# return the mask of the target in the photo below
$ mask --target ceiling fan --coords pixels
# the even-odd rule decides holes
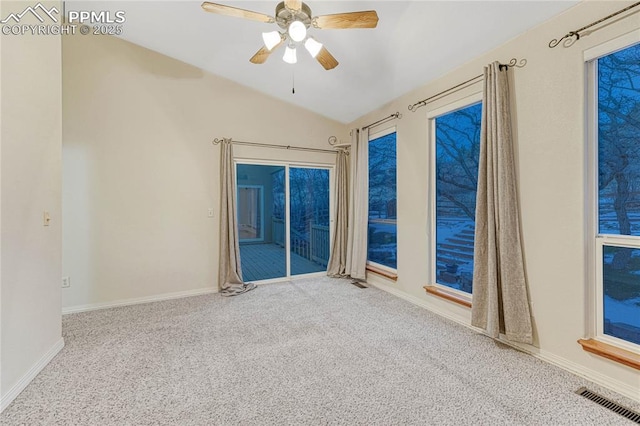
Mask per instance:
[[[280,30],[262,33],[264,44],[249,61],[255,64],[261,64],[265,62],[273,51],[283,44],[287,44],[283,59],[286,63],[297,63],[296,46],[302,43],[308,52],[328,71],[338,66],[338,62],[328,50],[311,36],[307,36],[307,30],[311,27],[318,29],[334,29],[373,28],[377,27],[378,17],[376,11],[361,11],[318,16],[313,16],[308,5],[299,0],[286,0],[279,3],[276,7],[274,17],[261,13],[205,1],[202,5],[203,10],[213,13],[269,23],[275,23],[282,29]]]

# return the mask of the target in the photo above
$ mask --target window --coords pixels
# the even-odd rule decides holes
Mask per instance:
[[[432,268],[436,283],[470,295],[472,291],[476,193],[480,144],[482,104],[477,101],[479,97],[475,96],[435,112],[431,118],[433,149],[433,209],[435,241],[434,247],[435,259]]]
[[[604,342],[640,353],[640,44],[631,45],[627,40],[626,46],[617,46],[589,61],[591,98],[590,112],[593,125],[591,132],[593,165],[591,169],[595,204],[593,226],[594,256],[596,337]]]
[[[395,128],[386,131],[371,135],[368,148],[369,162],[369,208],[368,231],[368,244],[367,259],[369,263],[374,263],[394,270],[397,269],[397,220],[396,179],[396,137]]]

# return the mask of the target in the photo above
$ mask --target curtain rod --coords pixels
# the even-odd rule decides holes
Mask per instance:
[[[465,88],[472,83],[474,83],[482,78],[484,74],[480,74],[476,76],[456,85],[420,101],[408,106],[408,111],[415,112],[419,108],[439,99],[445,95],[456,92]],[[500,64],[500,71],[504,68],[507,69],[510,67],[523,68],[527,63],[527,59],[521,59],[519,62],[516,58],[512,58],[508,64]]]
[[[589,24],[575,31],[571,31],[559,39],[554,39],[549,42],[548,47],[550,48],[554,48],[562,43],[565,48],[572,46],[576,42],[582,37],[580,33],[587,29],[599,24],[640,5],[640,2],[637,2],[627,7]]]
[[[366,129],[370,128],[383,123],[390,120],[395,119],[400,119],[402,118],[402,114],[400,112],[396,112],[396,113],[390,115],[386,117],[372,123],[368,125],[362,127],[363,130]]]
[[[231,143],[238,145],[242,145],[263,147],[272,148],[292,150],[305,151],[317,152],[328,153],[336,153],[341,150],[330,150],[326,149],[314,148],[300,147],[287,145],[269,144],[253,142],[241,141],[231,139]],[[217,145],[223,141],[222,139],[215,138],[212,142],[213,145]]]

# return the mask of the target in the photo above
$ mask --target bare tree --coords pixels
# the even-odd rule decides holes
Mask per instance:
[[[607,208],[613,207],[615,213],[619,235],[637,234],[639,230],[634,230],[629,216],[629,209],[640,210],[640,199],[638,199],[638,186],[640,182],[640,45],[632,47],[598,59],[598,157],[600,226],[606,225],[606,220],[602,217]],[[625,269],[631,257],[631,252],[627,250],[619,250],[614,254],[613,265],[614,269]]]
[[[437,196],[442,200],[447,200],[459,211],[473,221],[475,220],[475,212],[478,166],[480,142],[481,104],[477,104],[436,119],[436,188]]]
[[[395,210],[388,208],[390,203],[395,202],[397,185],[395,135],[391,134],[369,142],[369,205],[370,217],[374,215],[385,218],[395,218]]]

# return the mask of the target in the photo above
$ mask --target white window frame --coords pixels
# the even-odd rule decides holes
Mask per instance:
[[[369,129],[368,143],[374,140],[391,134],[396,132],[396,142],[395,146],[396,152],[396,177],[397,175],[397,144],[398,140],[397,133],[397,128],[394,124],[393,126],[387,127],[382,130],[376,131],[376,133],[372,133]],[[367,255],[367,260],[366,264],[387,272],[393,274],[397,274],[397,269],[392,268],[388,266],[375,262],[369,261]],[[397,225],[398,221],[396,215],[396,264],[398,259],[398,247],[397,242],[398,232]],[[396,183],[396,204],[397,202],[397,194],[398,196],[397,187],[397,180]],[[367,192],[369,187],[369,182],[367,182]],[[367,230],[368,228],[368,223],[369,219],[367,216]],[[367,240],[367,254],[368,252],[368,242]],[[367,180],[369,180],[368,173],[367,175]],[[369,165],[367,163],[367,168]],[[368,203],[368,197],[367,200]]]
[[[587,242],[586,258],[588,283],[587,302],[587,322],[586,333],[605,343],[636,353],[640,353],[640,346],[628,341],[604,334],[603,289],[603,272],[602,259],[604,246],[626,247],[640,249],[640,237],[619,235],[599,234],[598,177],[598,95],[597,85],[598,77],[597,71],[598,59],[629,47],[640,42],[640,30],[636,30],[585,51],[584,58],[586,71],[587,97],[586,108],[587,138],[587,186],[586,190],[587,232]]]
[[[468,107],[483,101],[483,93],[480,91],[473,94],[455,101],[442,107],[428,112],[427,115],[429,142],[429,147],[428,151],[430,172],[429,176],[428,217],[429,242],[431,254],[430,257],[430,279],[431,285],[436,287],[444,292],[452,293],[457,297],[470,303],[472,300],[472,294],[441,284],[437,282],[436,269],[437,262],[436,255],[437,244],[436,237],[436,119],[445,115]]]

